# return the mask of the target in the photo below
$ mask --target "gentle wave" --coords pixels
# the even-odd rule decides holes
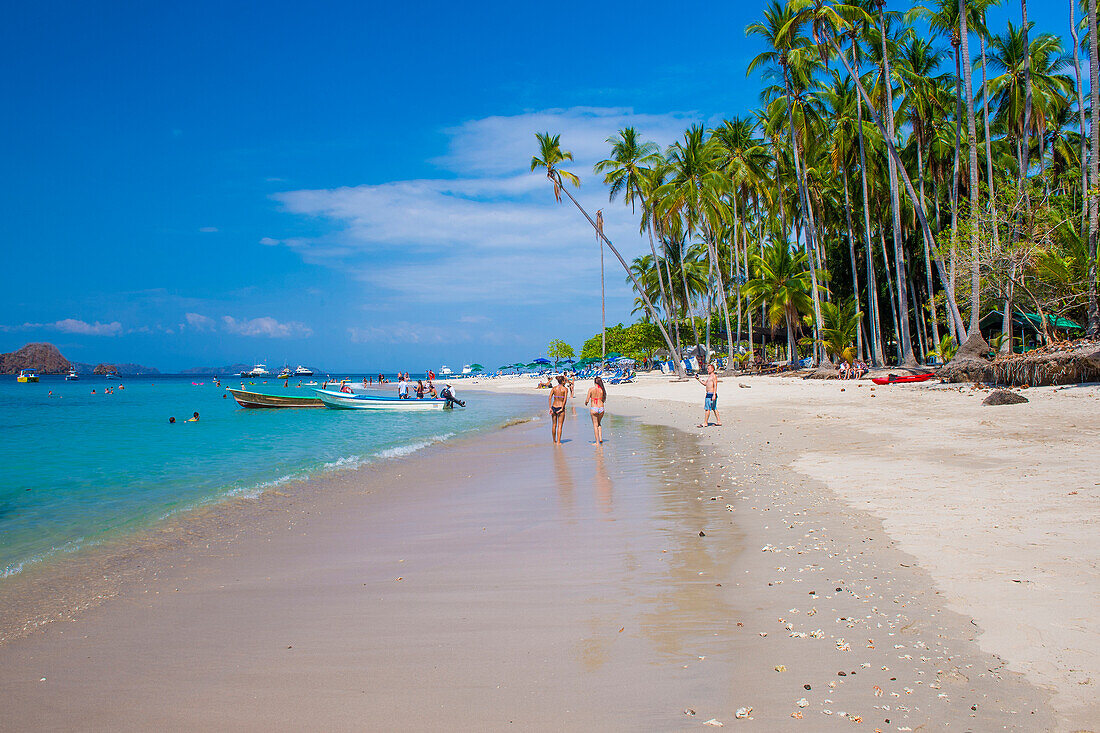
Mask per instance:
[[[373,461],[405,457],[454,437],[457,433],[447,432],[407,444],[378,451],[366,457],[354,455],[323,463],[317,469],[307,469],[253,485],[225,490],[207,498],[174,508],[156,518],[153,524],[158,524],[178,515],[217,504],[230,499],[257,499],[268,491],[289,483],[306,480],[321,473],[352,470],[368,464]],[[28,567],[57,556],[71,554],[100,543],[98,541],[88,542],[82,537],[37,555],[10,564],[0,570],[0,580],[18,575]]]

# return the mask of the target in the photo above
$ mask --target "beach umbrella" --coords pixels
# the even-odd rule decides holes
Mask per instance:
[[[543,365],[538,362],[533,362],[525,365],[524,364],[525,368],[538,368]]]
[[[611,352],[605,355],[605,359],[609,360],[613,360],[622,356],[622,354],[615,352]]]
[[[473,371],[483,371],[484,367],[477,363],[475,363],[471,365],[472,372]]]
[[[619,357],[614,360],[615,363],[626,364],[634,364],[636,363],[634,359],[625,356],[623,357]]]
[[[538,358],[532,361],[533,364],[539,364],[548,365],[551,363],[548,359],[542,358]]]

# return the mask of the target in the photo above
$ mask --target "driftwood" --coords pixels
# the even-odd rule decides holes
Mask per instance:
[[[997,384],[1020,386],[1039,386],[1073,384],[1100,380],[1100,339],[1081,339],[1076,341],[1057,343],[1022,354],[1014,354],[999,356],[990,363],[990,377],[987,381]]]

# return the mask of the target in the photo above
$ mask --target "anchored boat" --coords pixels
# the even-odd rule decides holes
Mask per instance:
[[[327,408],[339,409],[386,410],[425,411],[442,409],[460,404],[457,400],[444,398],[434,399],[401,399],[394,397],[348,393],[330,390],[314,389],[314,391]]]
[[[298,396],[267,394],[231,388],[226,389],[242,407],[249,408],[316,408],[323,407],[324,403],[316,396]]]
[[[36,369],[32,368],[24,369],[20,371],[17,377],[17,383],[28,383],[39,382],[39,376]]]

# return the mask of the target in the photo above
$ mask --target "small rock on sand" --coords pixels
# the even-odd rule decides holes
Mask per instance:
[[[995,389],[983,400],[982,404],[991,406],[1026,403],[1030,401],[1023,396],[1007,390],[1001,389]]]

